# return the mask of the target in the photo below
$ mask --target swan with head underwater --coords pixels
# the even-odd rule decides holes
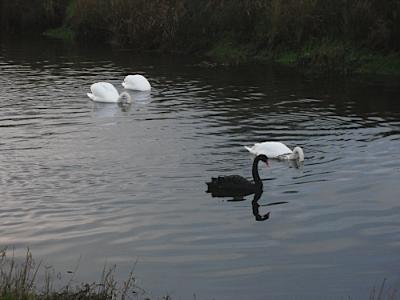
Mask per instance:
[[[134,90],[139,91],[149,91],[151,90],[151,86],[149,82],[144,76],[137,74],[133,75],[127,75],[122,83],[122,86],[126,89]]]
[[[258,191],[262,191],[263,185],[262,181],[259,175],[258,168],[258,163],[261,161],[265,162],[268,167],[268,156],[262,154],[255,157],[253,162],[252,169],[253,182],[252,182],[241,176],[237,175],[219,176],[216,178],[212,178],[211,181],[206,183],[208,187],[207,192],[212,194],[213,197],[233,197],[237,199],[248,195],[253,194]]]
[[[90,90],[91,88],[91,93],[87,93],[87,96],[91,99],[96,102],[109,103],[117,103],[122,105],[126,105],[132,102],[131,96],[126,92],[119,93],[115,87],[111,84],[107,82],[98,82],[91,85]]]
[[[297,160],[300,162],[304,162],[304,153],[301,147],[297,146],[292,150],[284,144],[280,142],[264,142],[260,143],[255,143],[252,147],[244,146],[249,152],[255,155],[258,155],[262,154],[266,155],[271,158],[282,160]]]

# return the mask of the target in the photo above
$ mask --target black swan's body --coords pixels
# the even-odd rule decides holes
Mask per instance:
[[[268,162],[268,157],[265,155],[258,155],[253,162],[252,173],[254,182],[249,181],[243,177],[238,175],[220,176],[216,178],[212,178],[211,181],[206,183],[208,187],[207,192],[212,194],[213,197],[227,197],[242,198],[248,195],[253,194],[257,191],[262,191],[263,185],[258,172],[258,165],[259,161]]]

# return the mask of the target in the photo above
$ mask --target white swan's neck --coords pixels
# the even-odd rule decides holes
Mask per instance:
[[[120,94],[118,98],[118,103],[123,104],[130,104],[132,101],[130,94],[126,93],[128,92],[124,92]]]
[[[297,146],[293,149],[293,153],[289,155],[289,159],[296,159],[300,161],[304,161],[304,153],[302,149],[302,148]]]

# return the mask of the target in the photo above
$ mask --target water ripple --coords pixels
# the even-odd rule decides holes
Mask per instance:
[[[160,284],[160,291],[165,287],[192,293],[198,290],[207,290],[207,296],[232,300],[234,287],[242,286],[244,291],[236,291],[238,300],[251,293],[255,299],[262,299],[266,290],[256,285],[256,281],[271,282],[270,293],[274,299],[285,299],[275,287],[281,278],[296,290],[297,282],[314,289],[314,276],[322,278],[329,273],[334,279],[320,283],[322,298],[337,288],[331,282],[340,282],[341,286],[365,286],[365,278],[354,274],[371,274],[398,259],[400,212],[398,179],[400,170],[400,108],[392,95],[398,95],[398,88],[383,90],[378,94],[365,83],[354,82],[352,86],[338,82],[310,82],[299,76],[271,72],[268,78],[254,70],[230,69],[203,70],[160,60],[158,65],[126,57],[132,64],[121,62],[121,55],[92,58],[92,53],[66,54],[56,58],[34,57],[20,49],[0,54],[0,132],[0,179],[2,199],[0,209],[0,246],[32,247],[36,255],[46,257],[69,269],[80,254],[92,266],[107,259],[127,265],[139,257],[140,275],[149,281],[155,278]],[[208,197],[205,184],[211,177],[223,174],[239,174],[251,179],[251,157],[242,146],[267,140],[284,142],[291,147],[301,145],[307,158],[301,167],[285,162],[271,161],[268,169],[260,169],[264,182],[264,192],[259,202],[261,210],[272,210],[267,222],[255,222],[251,200],[238,203]],[[136,71],[151,77],[153,91],[146,95],[134,94],[139,100],[126,110],[114,105],[92,104],[85,95],[93,81],[108,80],[121,90],[121,79],[129,72]],[[360,281],[342,280],[343,268]],[[178,286],[180,275],[192,280],[186,287]],[[86,267],[84,276],[96,275],[96,268]],[[266,206],[275,202],[287,202],[286,205]],[[393,275],[392,269],[387,266],[387,276]]]

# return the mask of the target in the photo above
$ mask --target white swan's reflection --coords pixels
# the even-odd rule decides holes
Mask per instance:
[[[132,107],[142,106],[140,105],[146,105],[152,101],[151,92],[149,91],[128,91],[123,93],[128,93],[133,100],[132,103],[119,102],[117,103],[93,102],[93,108],[94,116],[100,118],[111,117],[115,117],[118,113],[131,111]]]
[[[151,96],[151,91],[129,91],[129,93],[134,100],[132,101],[136,104],[145,104],[150,103],[152,99]]]
[[[285,160],[287,161],[283,161],[291,168],[295,168],[301,170],[303,170],[304,165],[304,161],[294,160]]]
[[[106,103],[94,102],[93,105],[93,112],[95,117],[102,118],[113,117],[117,115],[118,113],[122,112],[126,112],[130,110],[131,106],[132,105],[119,105],[112,103]]]

